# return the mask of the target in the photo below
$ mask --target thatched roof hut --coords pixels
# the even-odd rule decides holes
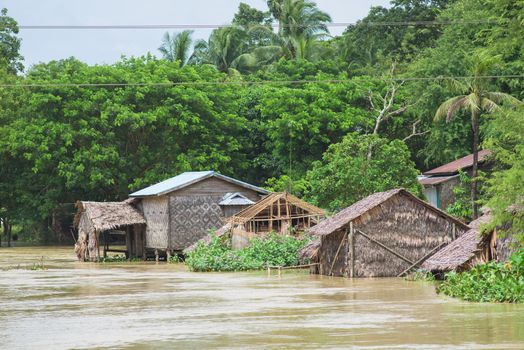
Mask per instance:
[[[401,275],[416,267],[445,244],[450,242],[468,230],[467,225],[425,202],[403,189],[395,189],[389,191],[376,193],[352,205],[308,230],[312,234],[320,237],[320,244],[316,258],[318,262],[318,273],[326,275],[357,277],[388,277]]]
[[[434,272],[460,271],[468,269],[477,264],[489,261],[493,258],[492,254],[493,250],[492,234],[481,235],[480,226],[491,221],[491,215],[487,214],[470,223],[470,229],[461,236],[436,253],[425,261],[421,266],[423,269]]]
[[[478,264],[485,263],[492,260],[496,260],[500,262],[507,261],[510,255],[517,250],[518,244],[511,236],[501,237],[497,234],[497,228],[486,232],[482,232],[482,226],[491,222],[493,217],[488,208],[483,215],[470,223],[470,229],[460,237],[452,242],[429,258],[420,266],[424,269],[436,273],[442,273],[452,271],[460,272],[471,268]]]
[[[133,205],[135,201],[131,199],[121,202],[101,202],[79,201],[76,203],[77,211],[74,221],[74,225],[78,228],[79,234],[78,240],[75,246],[75,251],[80,260],[98,260],[100,256],[99,250],[100,246],[99,242],[100,234],[106,231],[132,227],[142,226],[146,224],[146,220],[140,211]]]

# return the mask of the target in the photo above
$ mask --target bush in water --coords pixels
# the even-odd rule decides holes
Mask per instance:
[[[294,266],[299,264],[299,251],[308,243],[308,239],[300,239],[286,235],[271,234],[265,237],[256,237],[251,241],[249,246],[239,250],[232,250],[229,240],[218,237],[212,237],[210,243],[199,242],[195,248],[187,256],[185,261],[192,271],[237,271],[262,269],[268,266]]]
[[[484,302],[524,302],[524,249],[522,249],[510,257],[509,261],[503,264],[492,261],[488,263],[478,265],[468,271],[461,273],[451,272],[446,275],[446,280],[437,287],[437,292],[469,301]]]

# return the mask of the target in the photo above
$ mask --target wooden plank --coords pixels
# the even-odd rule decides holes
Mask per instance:
[[[273,230],[273,209],[274,203],[271,203],[270,207],[270,211],[269,226],[269,232],[272,232]]]
[[[349,254],[351,258],[350,262],[349,271],[350,278],[354,278],[355,276],[355,258],[354,237],[354,231],[353,222],[350,222],[350,228],[348,244],[349,246],[348,248]]]
[[[347,235],[343,234],[339,245],[334,258],[331,265],[329,274],[327,275],[331,276],[332,275],[332,271],[334,267],[334,265],[337,259],[341,248],[344,241]]]
[[[397,276],[397,277],[401,277],[412,269],[418,266],[427,259],[431,256],[439,249],[447,243],[445,242],[443,242],[434,248],[428,253],[424,256],[411,265]]]
[[[376,240],[360,230],[356,230],[356,231],[372,242],[378,245],[389,252],[396,256],[402,260],[410,264],[414,264],[414,262],[413,262],[407,258],[396,252],[392,249],[388,247],[382,243]]]

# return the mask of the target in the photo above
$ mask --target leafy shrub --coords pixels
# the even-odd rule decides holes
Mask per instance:
[[[126,262],[127,260],[125,255],[111,255],[113,256],[101,257],[99,262],[104,263],[122,262]]]
[[[446,276],[446,280],[437,287],[437,292],[469,301],[486,302],[524,302],[524,248],[510,257],[509,261],[503,264],[492,261],[488,263],[478,265],[468,271],[461,273],[450,272]]]
[[[298,258],[299,252],[307,243],[308,239],[299,239],[292,236],[272,234],[265,237],[256,237],[251,241],[249,246],[239,250],[232,250],[229,240],[222,237],[212,237],[210,243],[199,242],[195,248],[186,256],[186,263],[192,271],[238,271],[262,269],[268,266],[293,266],[299,264]]]
[[[435,281],[435,276],[430,272],[422,270],[418,270],[416,271],[411,273],[405,276],[404,279],[408,281],[425,281],[429,282],[431,281]]]

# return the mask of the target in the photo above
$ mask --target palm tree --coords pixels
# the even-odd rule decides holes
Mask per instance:
[[[278,22],[278,32],[274,33],[272,29],[265,26],[254,26],[248,30],[248,34],[255,33],[265,32],[270,42],[268,45],[260,47],[245,56],[255,67],[270,63],[283,57],[289,59],[302,59],[313,60],[319,55],[321,48],[319,41],[328,36],[327,23],[331,21],[331,17],[326,13],[320,11],[315,3],[309,0],[268,0],[268,5],[273,16]]]
[[[453,86],[462,93],[460,95],[453,97],[442,103],[435,113],[435,121],[445,118],[446,122],[450,122],[455,117],[459,111],[464,110],[470,112],[471,116],[471,125],[473,136],[472,150],[473,156],[473,163],[471,189],[471,197],[473,212],[473,220],[478,217],[477,195],[478,155],[478,151],[480,140],[479,119],[483,114],[492,112],[500,109],[499,104],[508,103],[514,106],[521,104],[521,101],[506,93],[487,91],[485,75],[496,61],[494,57],[488,58],[480,54],[473,66],[472,73],[472,79],[463,81],[453,80]]]
[[[179,33],[174,33],[171,35],[167,32],[163,35],[162,43],[158,50],[162,53],[164,59],[171,61],[179,61],[181,66],[185,65],[188,60],[192,42],[192,37],[193,31],[189,30],[186,30]]]

